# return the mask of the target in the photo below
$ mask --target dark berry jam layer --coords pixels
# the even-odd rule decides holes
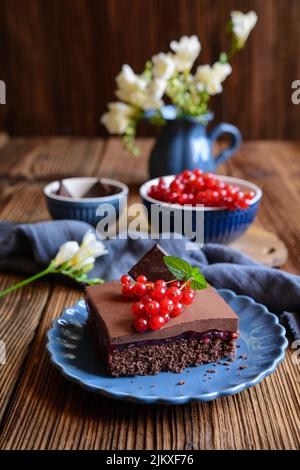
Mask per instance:
[[[121,351],[131,346],[137,347],[141,347],[151,345],[160,345],[179,340],[184,339],[196,339],[199,341],[203,341],[203,343],[207,343],[213,339],[218,339],[226,342],[231,341],[235,341],[239,336],[238,332],[225,331],[213,330],[202,332],[202,333],[190,331],[177,336],[164,339],[154,340],[146,340],[130,343],[114,345],[111,345],[111,351]]]

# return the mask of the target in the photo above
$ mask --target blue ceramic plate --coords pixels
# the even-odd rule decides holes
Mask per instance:
[[[47,347],[54,365],[60,369],[64,376],[89,390],[100,393],[108,397],[143,403],[183,404],[192,400],[207,401],[226,395],[232,395],[257,384],[265,377],[273,372],[284,357],[284,352],[288,343],[285,337],[285,329],[280,325],[276,316],[268,311],[264,306],[256,303],[250,297],[240,296],[229,290],[219,290],[220,294],[240,317],[240,337],[238,341],[237,358],[232,364],[225,361],[215,364],[208,364],[184,370],[181,374],[169,373],[161,373],[155,376],[140,376],[125,378],[113,378],[107,375],[104,368],[98,362],[93,342],[87,333],[84,325],[87,317],[87,313],[84,301],[80,301],[72,307],[65,309],[59,319],[54,320],[52,328],[48,331],[48,342]]]

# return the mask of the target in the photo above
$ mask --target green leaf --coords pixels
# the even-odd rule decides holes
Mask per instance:
[[[191,274],[194,278],[196,275],[198,275],[199,271],[199,268],[197,267],[193,267]]]
[[[192,267],[189,263],[185,261],[180,258],[172,256],[164,256],[164,261],[167,267],[172,274],[178,279],[183,279],[191,276],[193,268]]]
[[[196,280],[197,279],[193,279],[190,284],[191,288],[195,290],[201,290],[207,288],[207,283],[204,277],[204,276],[201,275],[202,280],[200,278]]]

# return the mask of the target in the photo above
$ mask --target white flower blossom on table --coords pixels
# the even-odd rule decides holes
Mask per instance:
[[[199,39],[194,35],[190,37],[184,36],[178,41],[173,41],[169,44],[171,49],[174,53],[174,59],[175,65],[178,71],[186,71],[190,70],[199,54],[201,49],[201,45]]]
[[[166,123],[163,110],[165,103],[173,105],[179,118],[191,117],[200,118],[210,111],[208,105],[211,96],[219,94],[223,91],[223,83],[232,72],[232,68],[229,62],[238,51],[243,48],[250,33],[257,21],[257,16],[255,12],[243,13],[239,11],[232,11],[227,27],[231,37],[231,43],[227,52],[223,50],[213,65],[198,65],[195,73],[192,72],[192,68],[201,51],[201,44],[199,39],[196,35],[188,36],[182,36],[178,41],[174,40],[170,42],[170,52],[160,52],[152,56],[151,60],[147,61],[141,74],[136,74],[128,64],[123,65],[121,72],[116,77],[117,90],[115,94],[121,102],[108,104],[108,111],[102,116],[101,121],[110,133],[122,135],[125,148],[136,155],[138,150],[135,144],[135,138],[139,121],[147,116],[154,124],[162,125]]]
[[[232,26],[232,30],[236,38],[238,43],[238,47],[243,47],[248,38],[250,33],[255,26],[257,21],[257,15],[253,10],[245,14],[239,11],[232,11],[231,14]]]
[[[69,241],[61,245],[61,246],[56,256],[53,261],[54,267],[58,267],[69,261],[79,250],[79,244],[75,241]]]
[[[96,258],[108,253],[103,243],[103,242],[97,240],[95,235],[92,231],[88,231],[85,235],[80,246],[78,251],[75,254],[69,261],[69,266],[78,271],[79,271],[84,267],[88,265],[94,264]]]
[[[61,245],[56,255],[45,269],[22,281],[0,292],[0,298],[28,284],[49,274],[60,274],[68,277],[82,284],[89,285],[100,284],[104,282],[101,278],[88,278],[87,273],[94,269],[95,259],[108,253],[103,243],[97,240],[95,235],[92,231],[88,231],[84,236],[80,246],[76,241],[68,241]]]

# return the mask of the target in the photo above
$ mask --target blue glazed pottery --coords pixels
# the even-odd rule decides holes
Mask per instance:
[[[165,106],[162,110],[162,114],[166,122],[151,152],[149,167],[149,172],[151,178],[173,174],[177,174],[186,169],[192,170],[196,168],[200,168],[206,172],[210,171],[215,172],[219,164],[222,163],[234,154],[240,146],[242,140],[240,132],[235,126],[226,123],[222,123],[213,128],[211,132],[207,133],[207,123],[213,119],[213,114],[210,113],[200,117],[193,117],[185,116],[178,119],[176,115],[176,107],[171,106]],[[223,134],[228,134],[231,138],[231,143],[229,147],[223,150],[216,156],[213,155],[213,143]],[[146,116],[148,118],[152,117],[150,111]]]
[[[242,191],[255,191],[255,196],[247,209],[228,210],[222,207],[184,206],[157,201],[147,195],[151,186],[157,184],[158,178],[149,181],[143,184],[140,189],[140,195],[147,212],[148,220],[154,233],[173,232],[179,233],[193,240],[195,240],[189,236],[190,224],[193,232],[199,234],[198,239],[203,238],[204,243],[214,243],[227,244],[233,241],[239,237],[244,233],[254,220],[262,197],[262,192],[258,186],[245,180],[237,178],[219,175],[219,178],[223,181],[230,184],[236,184],[240,187]],[[161,214],[159,218],[154,216],[151,210],[152,206],[159,207]],[[174,226],[174,216],[178,216],[181,220],[180,229],[176,230]],[[173,180],[174,176],[163,177],[167,184]],[[170,217],[170,226],[166,228],[166,222]]]
[[[128,187],[124,184],[118,181],[102,178],[103,183],[115,186],[120,189],[119,193],[103,197],[89,198],[83,198],[79,197],[73,198],[65,197],[55,194],[59,188],[60,182],[55,181],[47,185],[44,189],[44,194],[46,198],[48,210],[54,219],[70,219],[83,221],[95,226],[104,218],[110,217],[111,224],[117,221],[127,201],[128,191]],[[64,183],[68,183],[69,187],[73,187],[77,190],[81,188],[87,188],[97,182],[98,178],[90,177],[83,177],[81,178],[72,178],[64,179]]]
[[[257,303],[249,297],[237,295],[229,290],[223,289],[218,292],[236,313],[239,317],[239,328],[240,336],[237,342],[239,349],[235,361],[231,363],[229,370],[221,363],[206,364],[186,369],[181,373],[162,372],[155,376],[113,377],[108,375],[103,364],[99,360],[95,350],[95,345],[86,328],[87,312],[84,300],[80,300],[77,304],[64,310],[60,318],[55,320],[48,334],[48,341],[47,346],[52,362],[61,372],[65,377],[81,386],[85,389],[112,398],[138,403],[180,405],[194,400],[203,401],[209,401],[224,396],[236,394],[249,387],[255,386],[265,377],[274,372],[277,366],[283,359],[288,342],[285,336],[285,328],[279,324],[278,317],[268,311],[266,307]],[[211,375],[211,380],[207,380],[207,367],[215,369],[215,373]],[[242,356],[247,356],[246,368],[243,368],[245,361]]]

